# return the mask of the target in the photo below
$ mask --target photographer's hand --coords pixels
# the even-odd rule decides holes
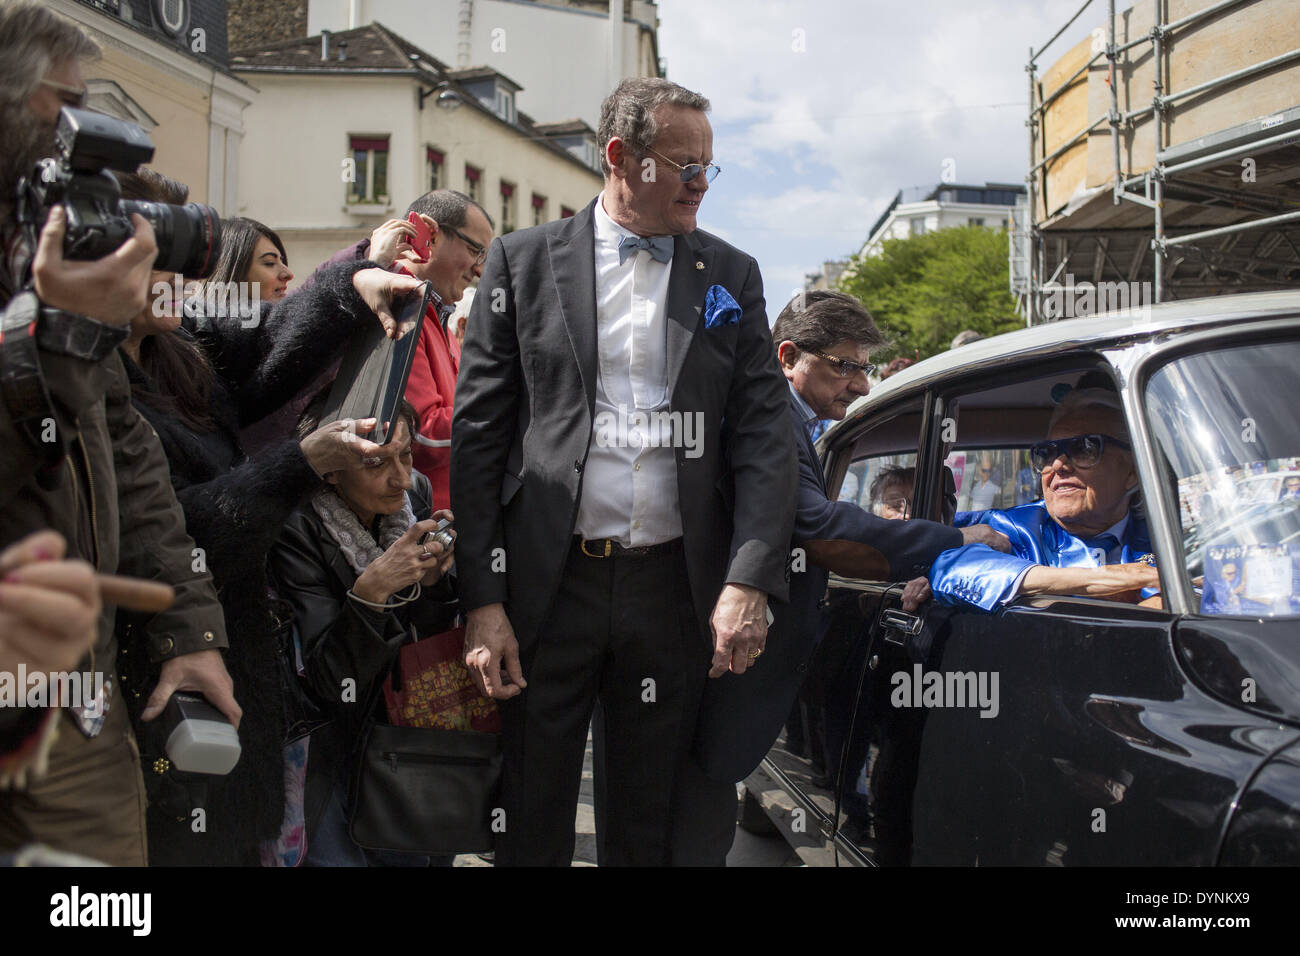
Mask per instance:
[[[133,236],[112,253],[96,261],[64,260],[63,245],[66,229],[66,217],[62,206],[54,206],[41,233],[32,268],[36,294],[45,305],[90,317],[110,325],[125,326],[145,308],[149,301],[150,273],[158,252],[154,231],[146,219],[135,213],[130,218],[135,229]]]
[[[167,659],[162,665],[159,680],[141,716],[146,721],[154,719],[162,712],[173,693],[179,690],[190,690],[199,692],[237,728],[243,713],[233,694],[233,683],[220,652],[216,650],[204,650]]]
[[[366,268],[353,274],[353,286],[379,320],[390,338],[400,339],[404,333],[392,313],[391,304],[394,298],[416,291],[422,286],[422,281],[412,276],[389,272],[378,268]]]

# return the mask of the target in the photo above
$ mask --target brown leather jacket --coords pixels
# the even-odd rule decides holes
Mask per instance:
[[[142,648],[127,648],[160,661],[187,653],[228,647],[223,617],[209,574],[199,560],[170,482],[167,463],[155,432],[131,405],[128,377],[115,348],[107,358],[97,362],[40,351],[40,362],[54,408],[53,435],[62,442],[66,454],[54,489],[45,489],[36,481],[37,459],[26,438],[16,430],[8,406],[0,399],[0,547],[47,527],[68,540],[68,554],[89,561],[98,571],[143,577],[172,585],[177,597],[171,609],[153,616],[143,629]],[[114,628],[115,606],[104,606],[96,644],[79,669],[114,673],[117,650]],[[16,713],[0,708],[0,753],[21,743],[31,731],[31,714]],[[110,706],[123,706],[114,693]]]

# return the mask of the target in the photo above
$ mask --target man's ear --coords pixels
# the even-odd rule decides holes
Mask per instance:
[[[797,345],[789,340],[784,340],[777,345],[777,355],[779,363],[783,369],[793,369],[797,363],[801,354]]]
[[[322,476],[324,481],[328,484],[334,486],[338,485],[338,472],[329,472]]]
[[[605,152],[606,159],[612,171],[620,170],[626,153],[626,149],[624,141],[619,137],[612,137],[606,145]]]

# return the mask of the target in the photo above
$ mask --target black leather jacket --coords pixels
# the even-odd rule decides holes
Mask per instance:
[[[419,601],[387,611],[374,610],[346,597],[357,576],[309,501],[292,514],[270,556],[270,566],[277,594],[292,606],[300,639],[306,680],[317,701],[341,718],[358,717],[376,681],[388,675],[401,645],[407,641],[412,630],[420,637],[434,635],[451,627],[457,609],[453,579],[447,574],[434,586],[425,588]],[[432,512],[430,484],[423,474],[412,472],[413,486],[407,495],[417,520],[429,518]]]

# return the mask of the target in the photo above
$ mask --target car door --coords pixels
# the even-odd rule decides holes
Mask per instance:
[[[1259,743],[1241,734],[1240,714],[1210,701],[1181,670],[1172,645],[1174,616],[1165,610],[1072,596],[1021,600],[995,614],[927,605],[916,616],[900,614],[897,586],[876,588],[858,609],[868,630],[859,693],[845,754],[872,754],[871,765],[859,776],[848,758],[837,781],[839,796],[866,795],[869,811],[865,818],[839,817],[834,843],[843,855],[888,864],[1035,865],[1213,862],[1218,834],[1237,788],[1260,761]],[[992,449],[1015,454],[1013,422],[1033,423],[1032,411],[981,405],[981,383],[933,393],[920,474],[921,500],[933,500],[945,456],[965,448],[973,461]],[[1015,369],[1003,369],[983,390],[1006,389]],[[960,421],[957,436],[941,436],[941,425]],[[1052,388],[1054,374],[1041,380],[1044,390]]]

